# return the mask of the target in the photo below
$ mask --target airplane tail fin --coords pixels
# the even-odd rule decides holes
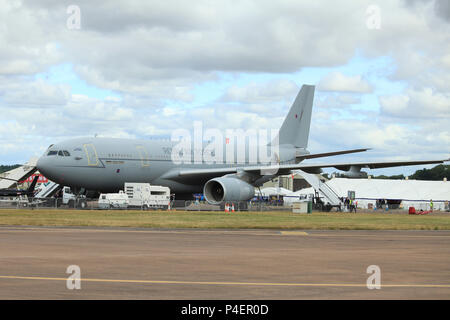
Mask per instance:
[[[299,148],[307,148],[310,127],[314,94],[315,86],[311,85],[303,85],[287,115],[278,133],[278,145],[289,144]]]

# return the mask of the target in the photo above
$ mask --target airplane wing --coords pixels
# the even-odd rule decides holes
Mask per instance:
[[[378,162],[366,162],[346,163],[324,164],[315,164],[311,165],[303,164],[303,168],[299,168],[305,171],[310,168],[322,168],[333,167],[339,170],[346,171],[350,170],[352,166],[353,167],[375,169],[392,167],[403,166],[407,166],[429,164],[440,164],[450,160],[449,158],[444,160],[426,160],[404,161],[400,161]]]
[[[340,151],[331,152],[323,153],[312,154],[298,155],[296,156],[296,160],[299,161],[306,159],[318,158],[322,157],[326,157],[338,155],[353,153],[363,152],[371,149],[369,148],[364,148],[360,149],[356,149]]]
[[[238,173],[240,172],[252,174],[256,176],[269,175],[284,175],[289,174],[294,170],[300,169],[309,173],[320,173],[320,169],[333,167],[339,170],[346,171],[351,170],[357,172],[362,168],[367,168],[374,169],[401,166],[406,166],[428,164],[439,164],[450,160],[449,158],[444,160],[393,161],[385,162],[360,162],[350,163],[304,164],[263,165],[253,166],[218,168],[183,169],[173,170],[163,175],[161,178],[182,181],[195,179],[198,182],[207,180],[228,174]]]

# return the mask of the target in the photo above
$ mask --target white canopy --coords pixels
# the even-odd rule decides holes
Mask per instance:
[[[376,199],[381,199],[402,200],[404,209],[412,205],[418,209],[429,209],[430,200],[433,200],[434,208],[443,210],[445,201],[450,201],[450,182],[446,181],[399,180],[379,179],[362,179],[334,178],[326,183],[336,192],[339,197],[347,197],[349,191],[355,191],[355,196],[359,204],[366,208],[368,203],[375,203]],[[314,188],[306,188],[290,194],[292,196],[310,194],[314,193]]]

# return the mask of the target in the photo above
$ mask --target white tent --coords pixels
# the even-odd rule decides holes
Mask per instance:
[[[349,191],[355,191],[355,196],[358,203],[358,207],[367,208],[369,203],[375,204],[377,199],[381,199],[402,200],[402,205],[404,209],[408,209],[408,207],[413,206],[418,210],[422,209],[427,211],[430,207],[430,200],[433,200],[434,210],[445,210],[445,202],[450,200],[450,182],[446,181],[399,180],[377,179],[363,179],[333,178],[326,183],[336,192],[339,197],[347,197]],[[305,195],[314,193],[314,188],[305,188],[294,193],[291,195]]]

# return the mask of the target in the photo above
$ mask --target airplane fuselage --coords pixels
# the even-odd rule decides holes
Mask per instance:
[[[63,185],[102,192],[116,192],[123,189],[125,182],[145,182],[169,187],[173,193],[189,194],[201,192],[204,184],[209,179],[200,177],[193,179],[183,179],[179,181],[173,177],[174,170],[207,168],[247,167],[263,163],[260,157],[254,158],[247,144],[243,152],[237,152],[238,145],[236,141],[231,149],[223,145],[223,154],[219,161],[211,161],[203,157],[203,148],[198,149],[192,148],[187,161],[180,157],[175,160],[173,155],[177,142],[165,140],[144,140],[101,138],[79,138],[65,141],[51,146],[39,160],[37,166],[40,172],[51,180]],[[280,146],[277,150],[267,154],[270,159],[271,163],[294,163],[296,154],[308,152],[291,146]],[[275,177],[267,175],[259,183],[263,183]],[[167,179],[167,173],[171,173],[172,179]],[[263,164],[268,164],[267,159],[266,157]]]

